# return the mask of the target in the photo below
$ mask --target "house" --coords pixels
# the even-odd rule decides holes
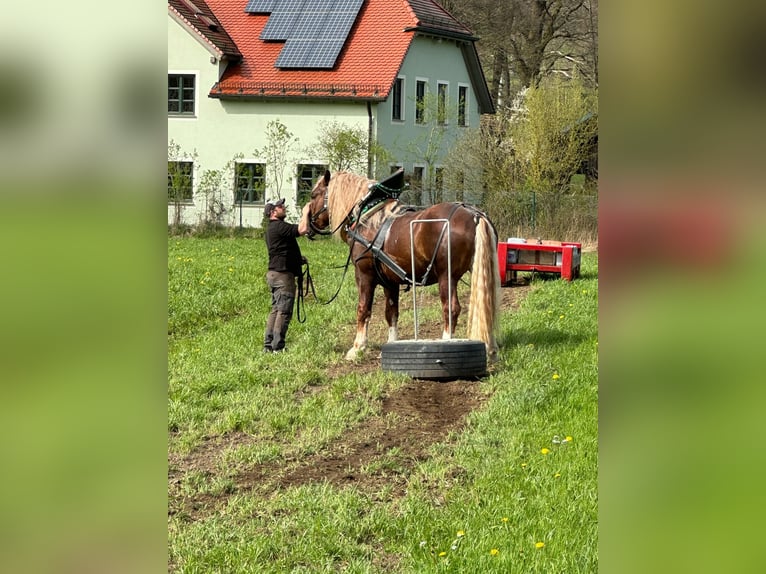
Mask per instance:
[[[330,122],[361,132],[389,154],[385,161],[370,152],[365,160],[367,175],[379,178],[402,166],[417,189],[442,185],[441,171],[448,147],[464,130],[477,129],[481,114],[495,112],[471,32],[433,0],[168,0],[168,166],[169,192],[168,221],[194,223],[211,214],[226,215],[228,223],[260,227],[266,199],[286,197],[295,214],[307,198],[307,191],[329,163],[317,141]],[[284,138],[277,154],[268,153],[269,142],[280,141],[271,132],[281,126]],[[418,201],[428,202],[425,194]]]

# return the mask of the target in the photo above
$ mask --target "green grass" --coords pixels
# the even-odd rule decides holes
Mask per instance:
[[[430,456],[406,472],[406,495],[392,497],[385,487],[378,493],[321,483],[241,495],[234,489],[237,474],[259,464],[293,460],[318,451],[376,411],[377,398],[405,383],[407,377],[381,372],[330,376],[352,342],[357,295],[350,269],[337,300],[330,305],[306,304],[307,322],[290,324],[287,356],[261,355],[262,332],[270,304],[265,281],[266,256],[263,241],[245,238],[170,238],[168,242],[169,452],[180,458],[208,441],[243,434],[247,443],[223,446],[215,468],[186,475],[181,486],[184,496],[207,494],[218,497],[218,506],[194,520],[180,513],[169,517],[169,565],[175,572],[347,572],[370,573],[395,572],[595,572],[597,568],[597,350],[598,263],[596,254],[584,254],[582,279],[571,282],[537,279],[520,309],[503,313],[500,361],[493,374],[478,384],[490,397],[483,407],[471,413],[463,430],[430,447]],[[335,241],[300,242],[321,298],[327,300],[338,287],[348,248]],[[396,469],[401,462],[395,451],[369,464],[362,472]]]

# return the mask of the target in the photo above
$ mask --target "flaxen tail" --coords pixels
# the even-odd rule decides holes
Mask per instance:
[[[483,341],[487,348],[487,356],[492,358],[496,356],[498,349],[496,339],[496,331],[498,327],[499,309],[501,294],[501,287],[497,254],[497,239],[494,229],[485,217],[479,217],[476,230],[474,258],[471,274],[471,292],[469,304],[468,329],[468,338]]]

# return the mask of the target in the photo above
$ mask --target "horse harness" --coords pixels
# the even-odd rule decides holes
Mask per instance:
[[[381,264],[385,265],[403,282],[407,284],[407,290],[411,285],[420,286],[425,285],[434,265],[438,250],[445,235],[447,226],[443,226],[426,270],[422,278],[418,281],[410,277],[407,272],[386,253],[383,249],[393,223],[397,217],[407,211],[418,211],[414,206],[401,206],[397,205],[392,210],[391,214],[385,218],[371,242],[356,232],[356,224],[347,228],[347,233],[352,240],[359,243],[364,247],[364,251],[354,259],[356,264],[369,251],[372,255],[376,272],[381,283],[385,285],[391,284],[384,276]],[[382,203],[388,198],[375,202],[372,206],[360,209],[360,213],[368,214],[372,208],[382,207]],[[447,218],[449,220],[455,212],[462,204],[455,202]],[[357,223],[361,222],[361,214]]]

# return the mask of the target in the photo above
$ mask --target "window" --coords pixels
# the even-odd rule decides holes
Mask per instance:
[[[168,115],[195,115],[195,76],[192,74],[168,74]]]
[[[172,203],[191,202],[193,198],[193,162],[189,161],[168,161],[168,202]]]
[[[423,188],[424,166],[414,166],[411,181],[411,185],[412,189],[420,192]]]
[[[444,168],[440,167],[436,167],[434,174],[434,191],[433,193],[434,203],[438,203],[443,201],[444,181]]]
[[[415,123],[418,124],[423,124],[425,120],[425,98],[427,81],[419,80],[416,83],[416,90]]]
[[[447,122],[447,105],[449,85],[446,83],[439,82],[437,85],[438,95],[438,99],[437,120],[439,125],[445,125]]]
[[[392,120],[397,121],[401,121],[404,119],[403,104],[403,96],[404,92],[403,88],[404,84],[404,78],[399,77],[395,80],[392,92]]]
[[[463,203],[465,200],[464,187],[465,189],[465,180],[464,173],[461,171],[455,175],[456,190],[455,195],[455,201]]]
[[[298,165],[297,200],[298,206],[302,208],[310,199],[312,190],[319,177],[324,175],[327,166],[320,164],[303,164]]]
[[[468,86],[462,85],[458,89],[458,125],[464,127],[468,125],[467,120],[468,98]]]
[[[255,163],[236,163],[236,194],[235,201],[245,203],[264,203],[265,181],[265,164]]]

